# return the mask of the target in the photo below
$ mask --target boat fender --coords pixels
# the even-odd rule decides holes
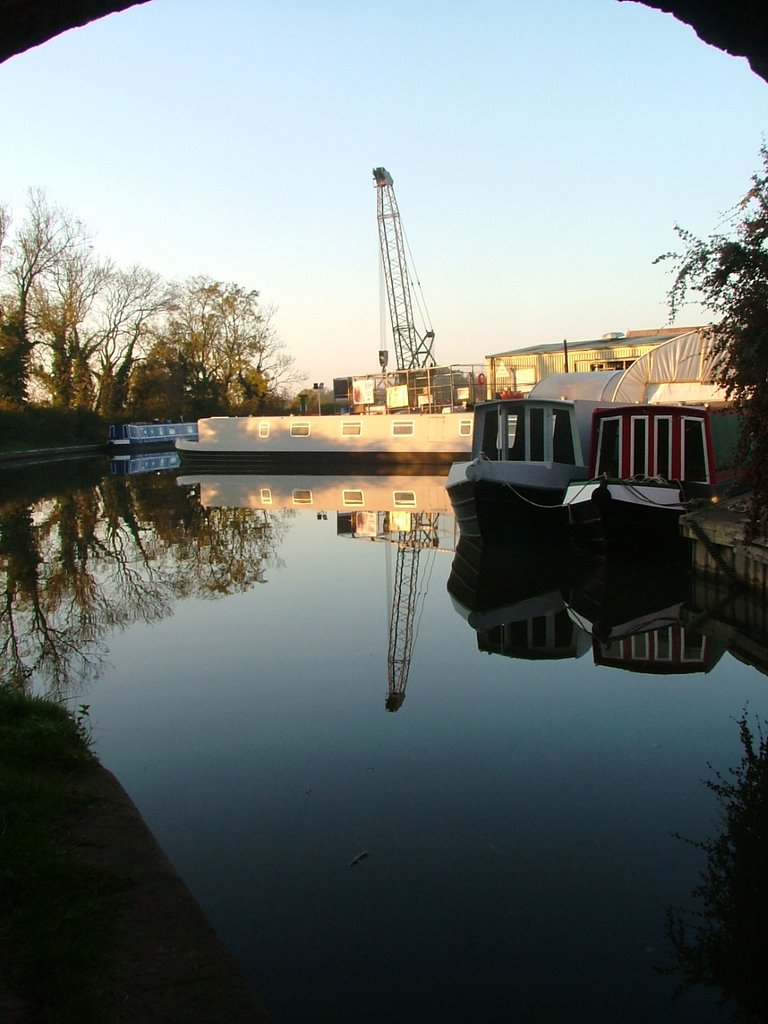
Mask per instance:
[[[475,459],[470,461],[466,469],[466,478],[471,481],[477,481],[481,476],[480,465],[479,467],[480,459]]]

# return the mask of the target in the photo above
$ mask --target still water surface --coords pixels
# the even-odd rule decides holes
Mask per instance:
[[[657,567],[650,572],[580,565],[531,550],[459,551],[441,486],[415,484],[422,515],[379,503],[390,482],[349,480],[350,509],[341,513],[317,479],[191,477],[180,470],[120,477],[101,462],[3,472],[0,482],[1,566],[6,578],[1,657],[5,677],[66,693],[73,705],[88,704],[96,752],[126,790],[278,1024],[500,1024],[504,1022],[710,1022],[730,1020],[732,1007],[717,1008],[718,987],[695,986],[672,1001],[681,977],[658,971],[676,961],[666,930],[669,909],[699,907],[691,894],[707,861],[702,849],[679,838],[712,839],[723,825],[717,800],[702,781],[739,764],[742,754],[737,719],[768,716],[766,678],[756,666],[732,656],[712,620],[681,630],[680,616],[696,609],[687,576]],[[599,617],[602,634],[652,609],[662,612],[653,632],[638,624],[635,639],[599,644],[583,628]],[[407,483],[389,486],[408,505]],[[658,583],[658,599],[644,583],[649,575]],[[643,597],[625,609],[627,593]]]

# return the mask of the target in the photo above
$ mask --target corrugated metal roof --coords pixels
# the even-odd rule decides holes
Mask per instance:
[[[669,341],[671,337],[678,336],[667,333],[654,332],[644,336],[635,335],[604,338],[577,342],[567,341],[568,352],[606,350],[624,346],[629,347],[637,347],[645,345],[656,345]],[[530,346],[487,355],[485,359],[496,359],[531,354],[545,354],[563,351],[563,341],[556,343]],[[680,335],[691,332],[690,328],[680,330]]]

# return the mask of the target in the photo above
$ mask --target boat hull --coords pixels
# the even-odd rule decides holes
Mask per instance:
[[[600,553],[620,554],[624,556],[645,558],[656,554],[685,553],[686,543],[679,530],[679,520],[686,507],[685,497],[679,485],[673,484],[614,481],[602,479],[571,485],[566,493],[564,504],[567,513],[569,533],[574,543]]]
[[[446,486],[456,521],[462,536],[494,543],[521,536],[552,539],[556,537],[566,538],[568,529],[568,513],[563,503],[568,483],[579,470],[572,465],[540,467],[522,464],[494,463],[479,459],[468,463],[455,463],[451,468]],[[514,468],[514,477],[509,471]]]

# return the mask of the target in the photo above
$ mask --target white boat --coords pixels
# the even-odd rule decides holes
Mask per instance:
[[[183,462],[205,467],[256,468],[278,466],[317,472],[326,472],[351,466],[421,470],[425,467],[447,466],[458,457],[470,453],[473,419],[471,411],[441,413],[363,414],[319,416],[214,417],[198,420],[198,440],[178,439],[175,445]]]
[[[576,543],[599,550],[646,557],[655,552],[684,547],[679,528],[680,516],[703,502],[715,502],[740,487],[734,463],[740,420],[732,410],[678,405],[632,405],[610,407],[594,411],[592,431],[592,451],[589,480],[576,480],[568,487],[564,500],[571,537]]]
[[[518,532],[553,537],[566,532],[568,523],[562,500],[571,481],[588,478],[592,412],[606,404],[602,393],[615,381],[616,373],[608,373],[568,374],[568,381],[559,378],[558,389],[565,397],[556,397],[550,386],[537,385],[526,398],[495,400],[478,404],[475,408],[471,460],[454,463],[450,469],[446,486],[462,535],[494,542],[503,540]]]
[[[198,426],[196,422],[125,423],[110,425],[108,433],[108,443],[110,447],[121,448],[173,448],[178,438],[195,439],[198,435]]]

